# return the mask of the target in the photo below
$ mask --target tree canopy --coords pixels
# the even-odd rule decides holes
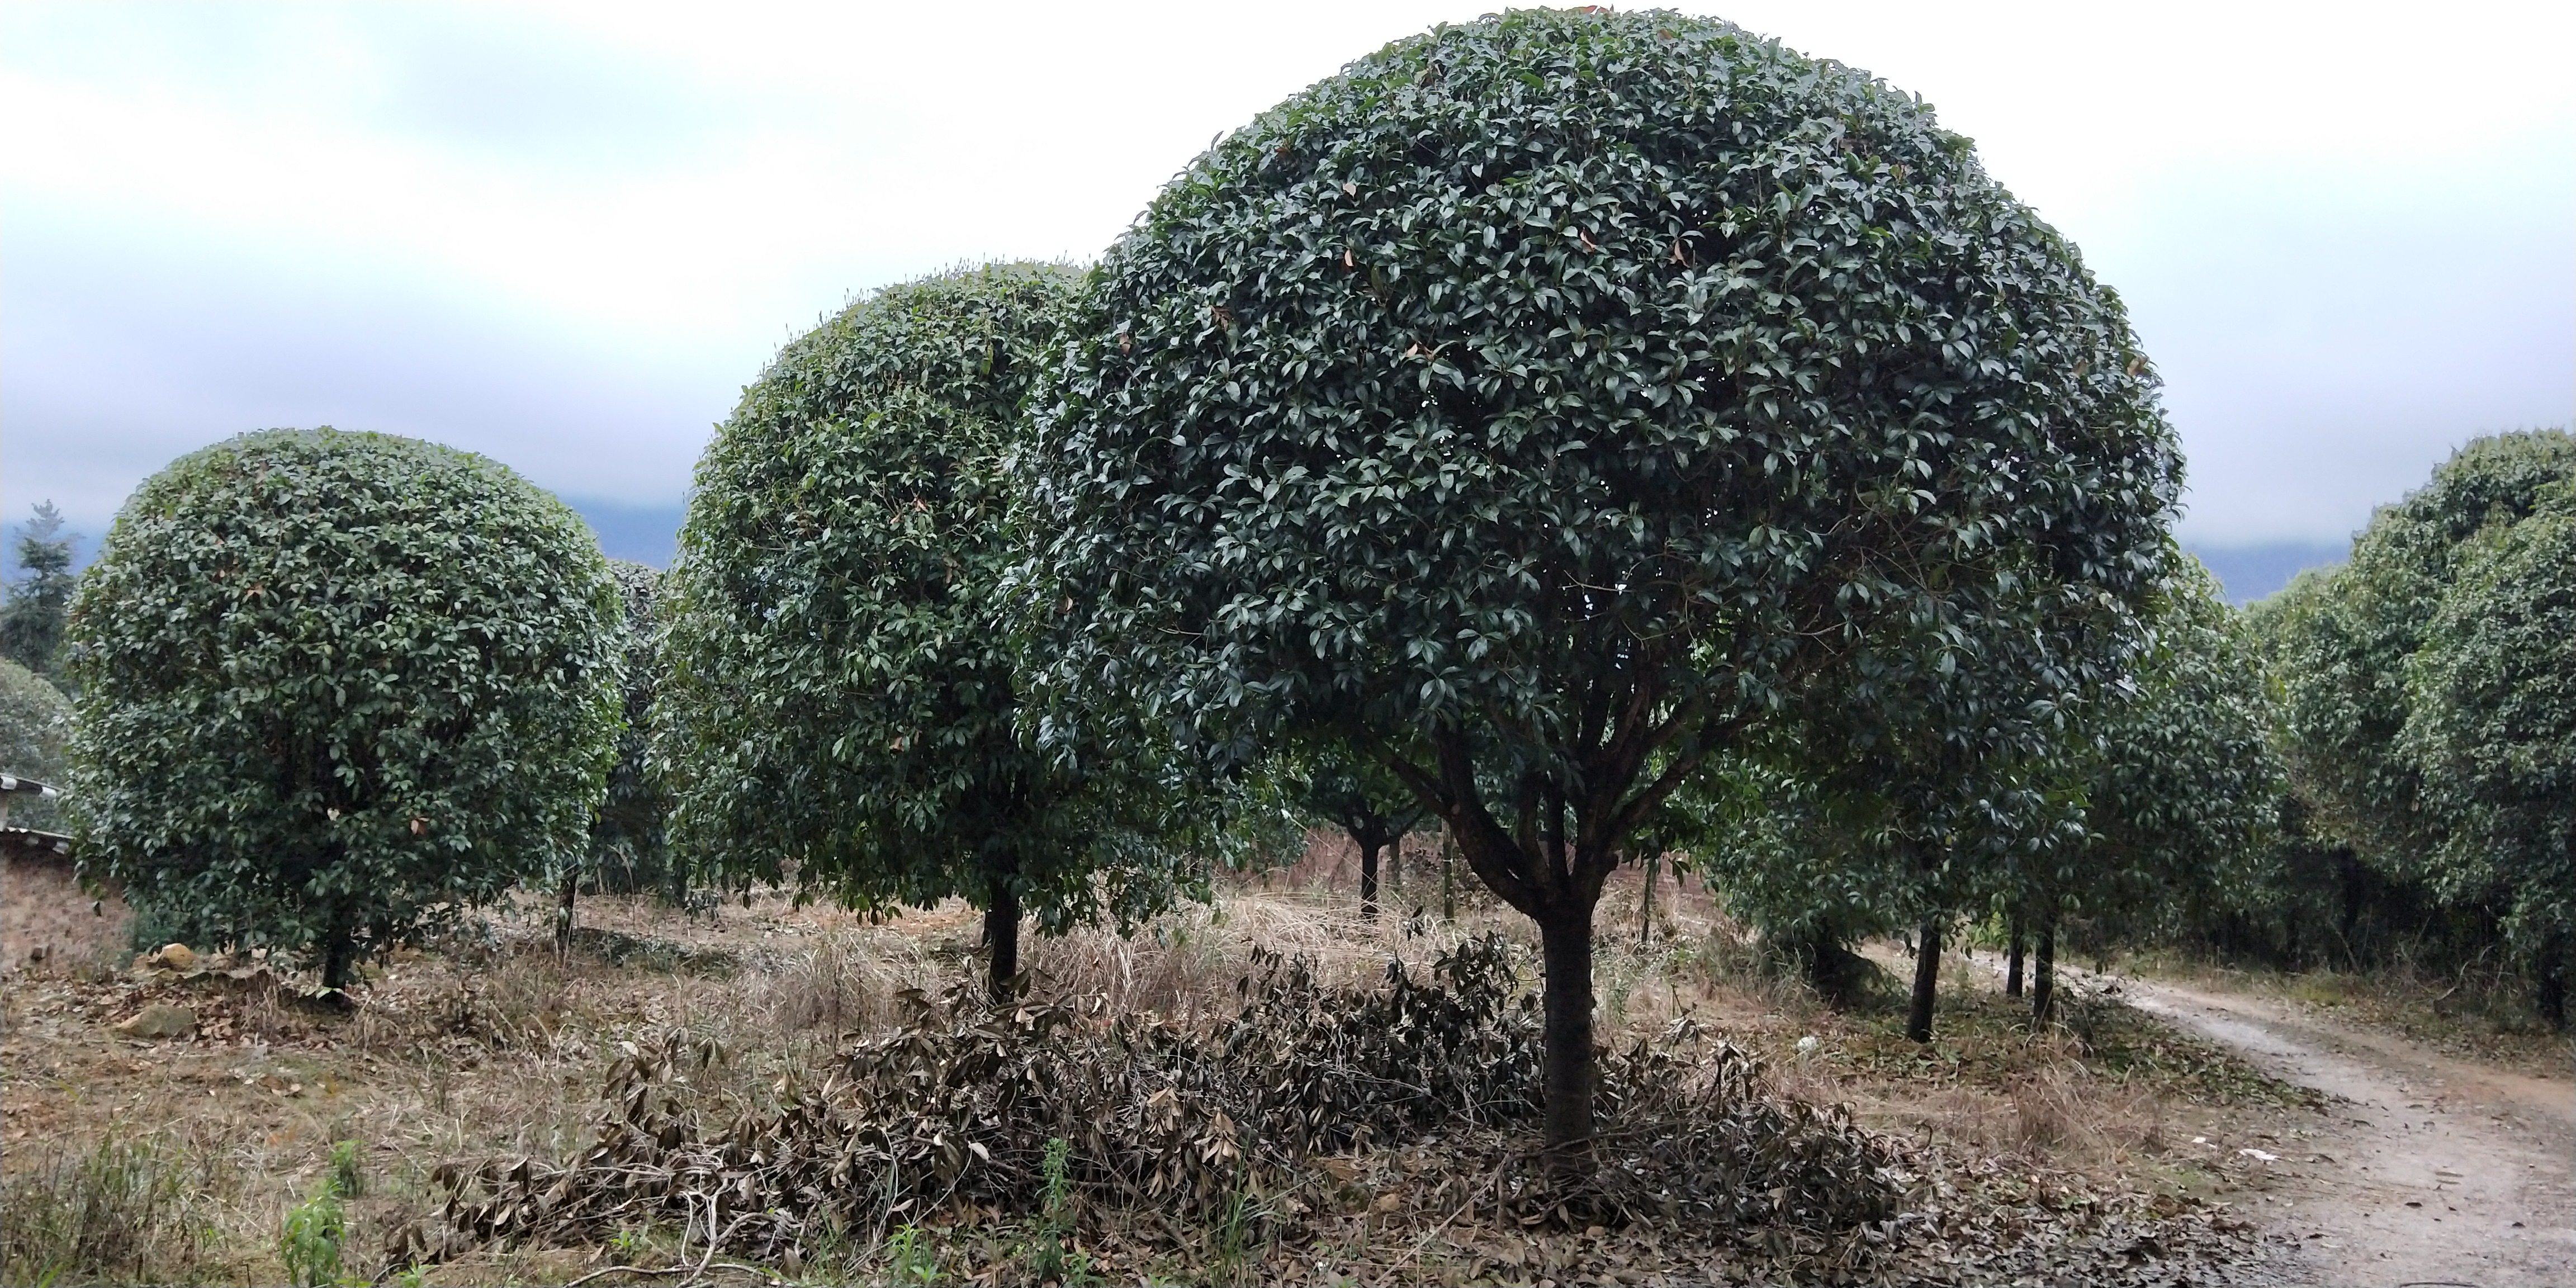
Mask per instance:
[[[1031,384],[1049,357],[1080,277],[1055,265],[1013,264],[972,268],[884,289],[857,302],[787,347],[745,396],[701,460],[671,585],[665,705],[671,736],[664,766],[678,793],[673,825],[693,855],[736,879],[795,880],[804,888],[867,909],[961,897],[986,910],[996,987],[1015,974],[1016,930],[1024,907],[1051,931],[1105,911],[1134,916],[1170,897],[1177,874],[1163,853],[1116,817],[1116,765],[1036,745],[1024,674],[1037,614],[1015,573],[1027,555],[1013,455],[1024,446]]]
[[[1530,12],[1441,28],[1366,57],[1225,137],[1176,178],[1101,263],[1041,433],[1054,566],[1087,626],[1058,662],[1075,683],[1131,685],[1214,756],[1239,756],[1283,729],[1345,729],[1447,823],[1480,880],[1539,923],[1548,958],[1550,1141],[1590,1138],[1591,910],[1627,839],[1684,781],[1886,621],[1924,636],[1993,634],[1987,620],[2051,602],[2135,604],[2156,572],[2178,485],[2177,453],[2117,299],[1916,100],[1848,67],[1806,58],[1737,28],[1671,13]]]
[[[2544,487],[2531,514],[2513,523],[2496,525],[2473,540],[2407,668],[2409,711],[2397,748],[2420,774],[2420,801],[2442,830],[2428,864],[2437,890],[2452,900],[2490,902],[2502,912],[2505,943],[2533,972],[2543,1013],[2564,1026],[2569,979],[2576,976],[2576,480]]]
[[[2361,863],[2400,884],[2417,884],[2442,905],[2502,931],[2506,945],[2537,986],[2543,1011],[2563,1024],[2570,963],[2566,831],[2548,801],[2565,733],[2554,707],[2572,664],[2559,638],[2563,574],[2555,566],[2576,474],[2576,437],[2549,430],[2496,435],[2464,445],[2422,488],[2376,514],[2344,567],[2297,581],[2264,615],[2271,667],[2282,689],[2284,742],[2292,783],[2310,828],[2351,848]]]
[[[120,512],[69,613],[70,670],[79,690],[71,802],[83,875],[114,880],[162,921],[210,942],[320,947],[327,984],[345,985],[353,957],[547,873],[581,851],[614,749],[617,595],[591,535],[569,508],[491,460],[412,439],[327,429],[252,432],[182,458],[144,482]]]

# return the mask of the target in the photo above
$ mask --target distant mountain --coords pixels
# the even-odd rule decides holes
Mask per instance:
[[[656,568],[667,568],[676,553],[676,537],[683,520],[684,506],[676,502],[665,505],[635,505],[592,498],[566,497],[562,498],[579,513],[597,535],[602,551],[611,557],[643,563]]]
[[[2217,576],[2230,600],[2241,605],[2266,597],[2286,586],[2300,571],[2341,563],[2349,556],[2349,541],[2343,542],[2284,542],[2237,544],[2202,544],[2186,542],[2184,547],[2199,559]]]

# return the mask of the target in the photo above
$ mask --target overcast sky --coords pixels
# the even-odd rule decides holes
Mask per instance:
[[[1095,256],[1189,158],[1225,129],[1387,41],[1486,7],[1425,2],[976,6],[139,5],[9,3],[0,7],[0,503],[11,523],[49,496],[94,538],[136,482],[179,454],[252,427],[325,424],[414,435],[493,455],[567,497],[638,506],[676,506],[711,428],[782,342],[859,292],[967,259]],[[2570,421],[2576,394],[2576,5],[1850,4],[1757,0],[1713,12],[1921,95],[2128,300],[2190,457],[2188,539],[2203,544],[2341,540],[2469,436]]]

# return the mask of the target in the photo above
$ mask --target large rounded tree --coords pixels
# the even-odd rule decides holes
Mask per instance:
[[[1130,915],[1157,905],[1173,888],[1168,855],[1111,809],[1125,783],[1114,760],[1039,749],[1024,706],[1033,603],[1013,575],[1027,554],[1012,460],[1026,438],[1026,399],[1080,282],[1071,269],[999,264],[891,287],[863,299],[789,346],[745,396],[702,459],[670,586],[665,769],[676,786],[675,833],[696,859],[735,879],[789,880],[868,910],[960,896],[984,910],[995,989],[1017,974],[1017,933],[1024,909],[1057,930],[1104,908]]]
[[[1703,764],[1895,618],[1913,635],[1992,636],[1996,619],[2060,600],[2134,603],[2155,571],[2179,483],[2176,450],[2117,300],[1914,99],[1850,68],[1804,57],[1731,26],[1675,14],[1529,11],[1436,30],[1365,58],[1223,139],[1176,178],[1098,268],[1043,435],[1045,487],[1061,529],[1050,559],[1086,628],[1060,664],[1076,683],[1137,683],[1207,746],[1234,754],[1284,729],[1347,730],[1446,822],[1478,877],[1539,926],[1546,965],[1547,1137],[1568,1146],[1593,1133],[1591,924],[1603,883],[1640,825]]]
[[[84,875],[113,879],[162,922],[208,941],[318,948],[326,985],[344,986],[355,957],[554,870],[582,852],[617,731],[617,595],[591,534],[565,505],[488,459],[412,439],[325,429],[253,432],[182,458],[140,486],[119,515],[69,614],[70,671],[79,688],[73,799]]]

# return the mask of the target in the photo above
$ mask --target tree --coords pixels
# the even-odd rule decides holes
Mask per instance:
[[[2420,802],[2440,823],[2440,840],[2429,858],[2438,890],[2455,901],[2490,901],[2503,909],[2504,942],[2531,973],[2541,1013],[2557,1028],[2567,1026],[2569,979],[2576,974],[2576,481],[2545,487],[2528,517],[2491,527],[2469,543],[2408,667],[2409,714],[2397,750],[2420,771]]]
[[[59,655],[65,617],[78,581],[71,571],[77,534],[60,535],[64,520],[54,505],[47,501],[35,504],[31,520],[19,527],[15,555],[21,571],[0,607],[0,655],[49,680],[60,679]]]
[[[1531,12],[1451,26],[1386,47],[1225,137],[1178,176],[1100,264],[1041,433],[1053,565],[1085,633],[1055,659],[1069,685],[1136,686],[1151,707],[1220,761],[1300,730],[1349,729],[1447,826],[1479,880],[1539,925],[1545,967],[1546,1137],[1562,1159],[1593,1136],[1592,917],[1604,880],[1658,805],[1884,621],[1983,635],[2046,587],[2070,600],[2136,603],[2155,569],[2177,489],[2176,451],[2117,300],[1915,100],[1851,69],[1803,57],[1733,27],[1667,13]]]
[[[1345,831],[1361,854],[1360,896],[1363,919],[1373,920],[1378,914],[1380,855],[1414,830],[1425,815],[1408,790],[1381,763],[1337,742],[1324,742],[1292,756],[1284,772],[1296,806],[1308,816],[1325,820]]]
[[[60,689],[13,660],[0,657],[0,771],[60,788],[65,785],[67,745],[72,722],[71,703]],[[54,800],[22,799],[9,802],[8,813],[10,826],[47,831],[59,830],[61,805]]]
[[[2345,567],[2295,584],[2266,620],[2271,667],[2282,689],[2284,746],[2293,789],[2317,834],[2350,847],[2359,862],[2400,889],[2423,890],[2441,904],[2438,940],[2464,959],[2504,940],[2548,1007],[2563,1007],[2565,956],[2551,927],[2548,859],[2502,832],[2508,818],[2536,823],[2542,817],[2505,804],[2529,784],[2547,781],[2551,655],[2543,650],[2515,660],[2494,650],[2508,637],[2536,650],[2547,640],[2549,579],[2505,589],[2493,574],[2528,550],[2546,550],[2559,521],[2557,496],[2576,483],[2576,439],[2561,429],[2495,435],[2466,444],[2421,488],[2375,514]],[[2522,880],[2536,878],[2539,903],[2523,903]],[[2530,693],[2508,701],[2502,694],[2522,684]]]
[[[143,483],[120,513],[69,614],[70,671],[79,688],[72,799],[83,876],[120,881],[129,898],[206,941],[317,949],[326,986],[345,987],[357,958],[556,870],[580,852],[615,749],[617,614],[616,589],[588,531],[570,509],[493,461],[426,442],[326,428],[253,432],[184,457]]]
[[[569,952],[574,919],[574,902],[585,876],[595,889],[627,892],[653,890],[675,905],[686,902],[687,873],[672,855],[666,836],[670,797],[659,772],[649,763],[650,714],[660,686],[661,665],[657,637],[657,595],[661,573],[648,565],[613,558],[606,561],[621,600],[620,667],[623,720],[604,799],[592,819],[587,856],[559,874],[558,948]]]
[[[1050,353],[1079,276],[1057,266],[1017,264],[973,268],[878,291],[788,346],[744,398],[704,455],[673,571],[663,767],[675,785],[674,829],[690,852],[733,879],[783,881],[791,858],[800,887],[867,910],[960,897],[983,909],[995,992],[1017,976],[1018,930],[1024,908],[1050,933],[1108,909],[1128,918],[1162,906],[1182,874],[1125,808],[1161,790],[1102,748],[1039,747],[1024,685],[1035,619],[1031,592],[1013,577],[1027,552],[1012,454],[1024,445],[1029,384]]]
[[[2147,634],[2133,674],[2103,687],[2076,711],[2056,749],[2039,766],[2046,795],[2073,804],[2075,826],[2045,829],[2013,852],[2016,862],[1995,865],[1994,901],[2010,923],[2036,934],[2041,965],[2033,982],[2034,1014],[2045,1020],[2054,988],[2050,972],[2062,920],[2077,917],[2096,948],[2165,937],[2194,914],[2239,901],[2275,831],[2286,779],[2272,740],[2275,712],[2247,621],[2227,604],[2215,578],[2196,560],[2176,552],[2174,570],[2160,585],[2143,622]]]
[[[2561,430],[2501,434],[2471,441],[2438,468],[2427,485],[2377,512],[2355,543],[2350,563],[2298,594],[2276,629],[2275,671],[2283,684],[2290,770],[2325,830],[2352,843],[2368,862],[2401,873],[2442,842],[2420,803],[2420,772],[2398,739],[2409,718],[2408,667],[2458,570],[2464,544],[2491,525],[2511,524],[2532,513],[2544,488],[2576,478],[2576,440]]]

